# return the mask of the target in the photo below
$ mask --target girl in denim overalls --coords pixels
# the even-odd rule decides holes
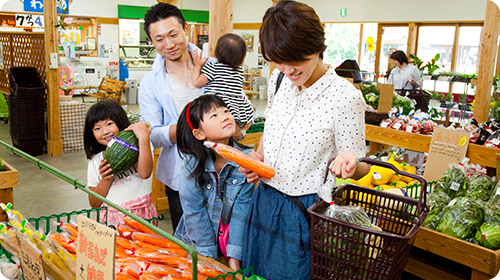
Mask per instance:
[[[233,138],[236,127],[234,119],[223,100],[218,96],[207,94],[199,97],[185,107],[179,118],[177,125],[177,146],[183,162],[181,168],[181,175],[179,187],[179,196],[184,213],[175,232],[175,236],[184,242],[193,247],[201,254],[216,259],[223,254],[228,260],[229,266],[234,270],[241,268],[241,263],[243,232],[247,225],[250,206],[254,188],[253,183],[248,183],[245,176],[238,172],[238,166],[234,163],[229,161],[203,145],[204,140],[229,145],[248,154],[250,150],[236,142]],[[223,228],[229,232],[229,238],[224,240],[219,239]]]

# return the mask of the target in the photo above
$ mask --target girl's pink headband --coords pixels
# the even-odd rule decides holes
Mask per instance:
[[[190,108],[193,102],[190,102],[186,110],[186,118],[189,128],[193,131],[194,129],[192,125],[190,120],[189,115]]]

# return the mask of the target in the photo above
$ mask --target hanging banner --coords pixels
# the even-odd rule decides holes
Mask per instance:
[[[29,12],[43,12],[43,0],[24,0],[24,11]],[[58,0],[56,1],[57,5],[57,13],[60,14],[68,14],[69,12],[69,0]]]

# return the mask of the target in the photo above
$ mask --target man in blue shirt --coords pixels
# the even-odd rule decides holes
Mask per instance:
[[[176,130],[178,117],[185,105],[203,93],[203,89],[195,88],[192,83],[192,73],[194,66],[191,53],[197,48],[194,44],[187,42],[188,26],[180,10],[175,6],[164,3],[158,3],[150,8],[145,15],[144,29],[158,53],[153,64],[152,69],[141,81],[139,88],[139,101],[142,120],[150,123],[152,130],[150,139],[155,149],[162,148],[157,165],[156,178],[166,185],[165,191],[169,200],[169,207],[174,233],[182,213],[182,208],[179,200],[178,187],[180,175],[180,168],[181,160],[177,150]],[[208,61],[214,61],[211,57]]]

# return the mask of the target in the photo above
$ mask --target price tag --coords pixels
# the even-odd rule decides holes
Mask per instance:
[[[406,132],[410,132],[410,134],[413,130],[413,125],[407,125],[406,130]]]
[[[374,172],[373,173],[373,178],[376,179],[381,179],[382,177],[380,173]]]
[[[84,279],[109,280],[114,279],[114,268],[116,236],[116,232],[110,228],[100,224],[81,215],[78,215],[78,228],[79,230],[77,242],[77,279]]]
[[[498,138],[494,138],[496,139],[491,140],[491,144],[492,143],[497,146],[500,144],[500,140]]]
[[[387,127],[389,123],[387,122],[382,122],[380,126],[383,128],[387,128]]]
[[[498,195],[496,196],[500,195],[500,187],[498,188],[497,189],[495,195]]]
[[[395,128],[393,129],[399,130],[400,129],[402,124],[398,122],[399,123],[395,123],[393,127]]]
[[[40,28],[44,28],[44,19],[43,15],[22,14],[17,14],[15,15],[16,27],[27,27]]]
[[[466,155],[469,141],[470,133],[468,132],[453,130],[440,127],[436,127],[433,132],[428,154],[425,171],[423,176],[426,181],[436,181],[440,179],[443,173],[447,170],[450,163],[459,163]]]
[[[36,248],[20,233],[16,231],[16,236],[17,242],[20,247],[20,256],[22,268],[24,279],[29,280],[42,280],[46,279],[44,268],[42,262],[42,256],[40,251]]]
[[[460,184],[456,182],[452,182],[450,186],[450,189],[454,191],[458,191],[460,187]]]

